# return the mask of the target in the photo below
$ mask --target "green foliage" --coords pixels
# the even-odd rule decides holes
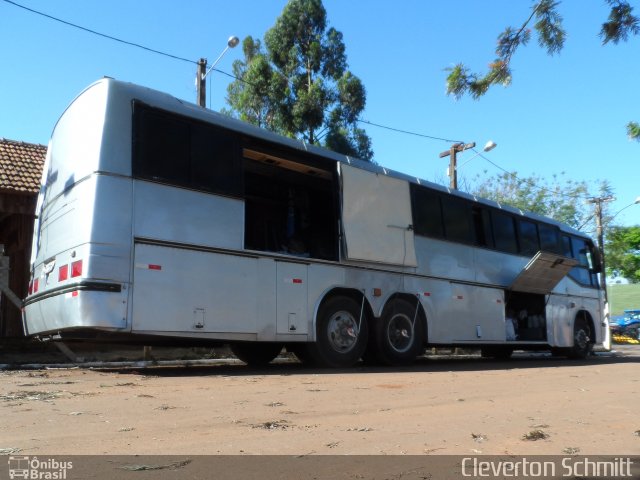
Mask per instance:
[[[634,139],[640,141],[640,124],[636,122],[629,122],[627,125],[627,132],[630,139]]]
[[[227,104],[232,108],[229,113],[244,120],[285,135],[301,139],[309,143],[322,145],[335,151],[369,160],[373,157],[370,138],[356,124],[366,104],[366,93],[362,81],[348,70],[342,33],[333,28],[328,28],[326,12],[321,0],[290,0],[273,27],[265,33],[264,41],[266,52],[262,51],[260,42],[248,37],[243,41],[244,59],[234,62],[234,74],[238,79],[228,86]]]
[[[604,44],[612,41],[615,45],[621,41],[627,41],[630,34],[637,35],[640,31],[639,19],[632,14],[633,9],[627,1],[617,0],[607,0],[607,3],[612,7],[607,22],[603,23],[600,34]]]
[[[606,265],[608,275],[618,275],[627,278],[634,283],[640,282],[640,227],[636,226],[632,227],[623,227],[615,226],[608,229],[605,243]]]
[[[636,309],[640,308],[640,284],[614,284],[607,287],[610,310],[611,315],[622,315],[625,309]]]
[[[469,190],[474,195],[508,205],[526,211],[546,216],[567,224],[577,229],[593,234],[595,230],[595,221],[593,215],[593,206],[586,202],[586,198],[594,196],[605,196],[611,194],[611,186],[606,182],[601,182],[597,187],[596,195],[590,194],[590,187],[585,181],[579,182],[566,178],[563,173],[559,175],[555,175],[549,180],[536,175],[520,178],[514,173],[505,172],[492,177],[482,178],[476,178],[476,185]],[[606,211],[602,213],[604,220],[608,218]],[[604,203],[603,210],[607,207]]]
[[[498,37],[496,50],[497,58],[489,64],[489,71],[483,75],[471,72],[465,65],[461,63],[452,68],[447,68],[447,94],[459,99],[468,93],[475,100],[486,94],[491,86],[500,84],[504,86],[510,85],[512,78],[510,64],[513,55],[520,46],[528,43],[531,33],[528,25],[535,20],[534,29],[537,35],[539,46],[546,49],[547,53],[552,55],[560,52],[564,46],[566,35],[563,25],[563,18],[558,12],[560,0],[537,0],[533,2],[532,13],[519,28],[507,27]],[[605,0],[611,8],[608,20],[602,24],[600,34],[604,44],[611,42],[616,44],[640,33],[640,19],[633,14],[633,8],[627,0]],[[640,130],[637,123],[632,122],[626,126],[630,137],[640,140]]]

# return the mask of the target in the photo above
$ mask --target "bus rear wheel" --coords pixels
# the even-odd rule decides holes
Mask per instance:
[[[387,365],[405,365],[413,362],[420,351],[422,343],[422,321],[416,306],[402,299],[396,299],[387,304],[375,329],[375,355],[380,362]]]
[[[261,342],[245,342],[241,343],[235,343],[230,346],[232,353],[239,359],[248,365],[254,367],[258,367],[267,365],[279,355],[282,349],[283,345],[279,343]]]
[[[330,299],[323,303],[319,310],[316,325],[316,341],[307,345],[306,353],[313,364],[320,367],[345,368],[354,365],[362,356],[366,348],[368,335],[368,324],[365,312],[361,305],[352,298],[339,296]]]

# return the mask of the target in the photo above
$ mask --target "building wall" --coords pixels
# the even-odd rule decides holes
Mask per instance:
[[[21,299],[26,298],[29,279],[29,268],[31,241],[33,230],[34,219],[35,205],[35,196],[11,195],[1,195],[5,197],[0,202],[0,244],[4,245],[5,253],[10,259],[10,288]],[[24,335],[21,318],[21,313],[3,294],[0,303],[0,337],[19,337]],[[27,213],[11,213],[16,212],[29,212]]]

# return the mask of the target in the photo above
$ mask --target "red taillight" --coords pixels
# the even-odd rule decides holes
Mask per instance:
[[[37,293],[37,292],[39,288],[39,280],[37,277],[33,282],[33,293]]]
[[[33,292],[33,281],[32,279],[29,283],[28,288],[28,295],[31,295]]]
[[[71,277],[77,277],[82,275],[82,260],[77,260],[79,261],[72,262],[71,265]]]
[[[58,281],[63,281],[68,279],[68,265],[62,265],[64,266],[59,267],[59,272]]]

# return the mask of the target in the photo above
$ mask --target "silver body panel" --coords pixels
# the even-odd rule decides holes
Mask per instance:
[[[426,315],[429,344],[482,344],[505,343],[505,292],[530,258],[415,235],[409,228],[411,217],[408,182],[428,183],[373,165],[285,139],[151,90],[112,80],[103,80],[90,87],[72,103],[54,129],[40,201],[39,224],[34,240],[33,278],[38,280],[38,291],[26,298],[25,331],[31,335],[45,335],[78,328],[201,339],[298,342],[315,341],[315,324],[318,307],[327,294],[338,287],[362,292],[375,316],[380,316],[389,298],[398,293],[417,297]],[[300,150],[307,150],[334,161],[342,182],[341,208],[346,236],[342,261],[316,260],[244,249],[244,200],[164,185],[131,178],[131,104],[133,99]],[[560,347],[572,345],[574,316],[582,309],[590,314],[596,325],[596,343],[603,342],[605,331],[600,293],[564,277],[546,298],[547,338],[541,344]],[[82,260],[82,274],[61,280],[57,277],[59,267]],[[381,189],[393,196],[393,202],[373,201]],[[429,184],[433,189],[446,191],[445,187]],[[577,233],[561,224],[564,232]],[[496,203],[478,200],[495,208]],[[503,208],[520,216],[523,212]]]

